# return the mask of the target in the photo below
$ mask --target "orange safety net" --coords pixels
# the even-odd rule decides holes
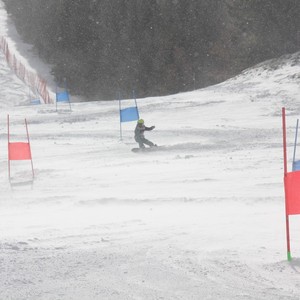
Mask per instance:
[[[19,78],[29,86],[33,91],[37,91],[41,96],[43,100],[46,104],[55,102],[51,98],[48,90],[46,81],[33,71],[28,70],[24,64],[20,60],[13,52],[10,48],[7,41],[5,37],[1,36],[0,39],[0,50],[2,50],[5,56],[6,60],[8,64]]]

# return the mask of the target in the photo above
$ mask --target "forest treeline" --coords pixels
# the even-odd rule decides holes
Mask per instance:
[[[60,86],[66,77],[71,93],[81,95],[90,100],[101,99],[115,99],[118,92],[129,97],[134,89],[139,97],[163,95],[196,89],[220,82],[238,73],[242,70],[264,60],[300,50],[300,1],[292,0],[147,0],[53,0],[49,1],[33,0],[4,0],[8,12],[15,23],[17,29],[24,41],[33,45],[35,50],[44,61],[51,64],[54,77]]]

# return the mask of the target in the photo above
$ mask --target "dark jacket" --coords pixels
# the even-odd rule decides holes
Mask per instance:
[[[144,132],[146,131],[150,131],[154,129],[154,127],[155,126],[147,127],[143,124],[137,124],[135,130],[135,137],[144,137]]]

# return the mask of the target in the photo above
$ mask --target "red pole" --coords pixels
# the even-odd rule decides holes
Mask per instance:
[[[286,147],[287,149],[286,138],[286,122],[285,113],[285,109],[283,106],[282,111],[282,118],[283,134],[283,143],[284,159],[284,176],[288,175],[287,174],[287,151]]]
[[[287,174],[287,152],[286,133],[286,122],[285,113],[285,109],[283,106],[282,111],[282,117],[283,137],[283,144],[284,164],[284,185],[285,185]],[[287,212],[287,208],[288,202],[287,204],[287,199],[286,186],[285,189],[285,206],[286,224],[286,228],[287,248],[287,255],[288,261],[292,261],[290,246],[290,239],[289,220],[289,216]]]
[[[10,151],[10,146],[9,148],[10,142],[10,137],[9,122],[9,115],[7,115],[7,120],[8,136],[8,169],[9,181],[11,177],[10,176],[10,153],[9,155]]]
[[[33,177],[34,179],[34,175],[33,162],[31,152],[30,142],[29,137],[29,135],[27,123],[26,117],[25,120],[26,130],[28,143],[30,154],[31,164]]]

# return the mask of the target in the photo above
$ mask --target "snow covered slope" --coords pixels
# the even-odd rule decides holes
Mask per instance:
[[[72,114],[63,109],[58,114],[52,105],[30,106],[26,104],[27,88],[7,69],[1,55],[0,168],[1,199],[0,204],[0,299],[50,299],[173,299],[299,299],[300,245],[300,216],[291,217],[292,253],[294,260],[290,263],[286,262],[282,156],[281,107],[287,107],[289,154],[291,159],[295,125],[298,114],[300,53],[270,61],[246,71],[239,76],[221,84],[197,91],[165,97],[138,99],[141,115],[148,125],[156,125],[156,129],[146,134],[148,138],[167,149],[150,153],[133,153],[129,150],[136,145],[133,139],[134,122],[123,124],[123,141],[119,140],[118,101],[104,102],[74,103]],[[7,148],[6,115],[10,114],[12,139],[23,140],[25,132],[23,121],[27,117],[35,172],[35,183],[10,186],[7,175]],[[12,169],[14,183],[21,183],[30,177],[30,166],[25,162],[13,162]]]

